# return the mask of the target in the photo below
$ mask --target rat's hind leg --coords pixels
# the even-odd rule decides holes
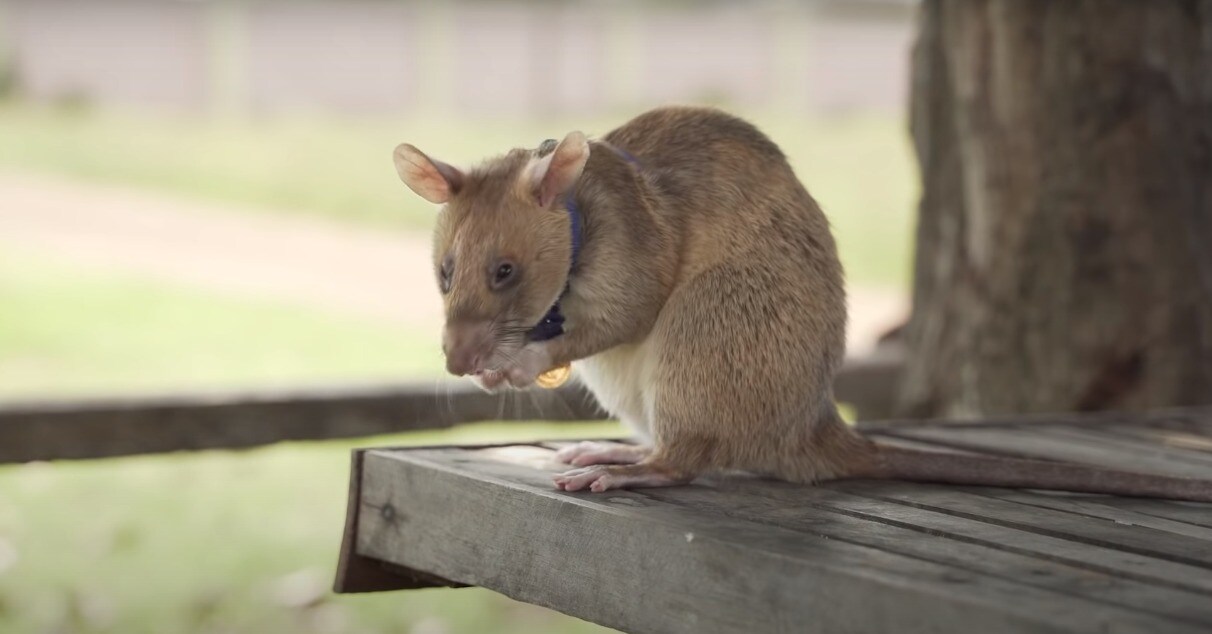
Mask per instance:
[[[651,453],[651,448],[643,446],[609,442],[582,441],[576,444],[562,448],[556,452],[556,458],[562,462],[580,467],[592,465],[611,464],[623,464],[627,465],[639,463]]]

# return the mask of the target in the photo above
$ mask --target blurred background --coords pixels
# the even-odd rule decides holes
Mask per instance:
[[[440,379],[440,304],[430,271],[428,233],[435,210],[399,184],[388,156],[404,140],[451,163],[466,163],[578,129],[599,136],[649,107],[672,103],[711,104],[747,117],[775,138],[832,221],[848,276],[852,318],[851,352],[860,353],[905,317],[917,176],[906,125],[909,67],[916,3],[906,0],[744,2],[491,0],[470,1],[0,0],[0,402],[138,393]],[[589,632],[603,629],[478,589],[432,590],[367,597],[328,594],[343,521],[349,450],[353,446],[605,435],[615,427],[602,425],[484,425],[355,441],[285,443],[262,449],[0,467],[0,632]]]

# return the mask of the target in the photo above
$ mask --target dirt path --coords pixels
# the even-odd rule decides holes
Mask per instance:
[[[281,300],[340,314],[361,316],[436,333],[442,311],[430,272],[428,239],[421,235],[364,229],[333,222],[182,199],[126,188],[88,184],[57,178],[0,172],[0,248],[11,245],[96,269],[120,271],[241,296]],[[877,335],[906,314],[906,299],[902,294],[879,289],[851,288],[851,349],[856,354],[869,347]]]

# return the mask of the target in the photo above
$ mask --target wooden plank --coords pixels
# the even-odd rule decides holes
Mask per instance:
[[[1206,476],[1212,478],[1212,454],[1193,450],[1182,447],[1147,441],[1118,433],[1115,429],[1107,429],[1100,427],[1077,428],[1066,426],[1050,426],[1043,428],[1034,428],[1023,431],[1042,438],[1053,439],[1059,443],[1069,443],[1095,447],[1100,447],[1133,455],[1137,461],[1144,458],[1181,462],[1198,468],[1202,467]]]
[[[883,498],[892,501],[898,501],[919,507],[962,516],[984,522],[996,522],[1004,526],[1098,546],[1105,546],[1186,564],[1212,568],[1212,543],[1199,540],[1201,528],[1140,514],[1135,526],[1143,526],[1160,523],[1188,528],[1171,535],[1159,534],[1154,529],[1134,530],[1122,525],[1123,517],[1115,518],[1122,524],[1088,519],[1100,516],[1055,514],[1044,516],[1014,503],[983,500],[982,495],[997,497],[997,493],[1014,495],[1014,492],[999,489],[922,486],[911,487],[904,497]],[[894,491],[885,484],[855,483],[838,483],[835,487],[845,490],[873,486],[885,492]],[[1024,498],[1046,501],[1055,498],[1048,495],[1019,494]],[[1135,572],[1142,570],[1140,560],[1130,559],[1126,567]],[[1161,579],[1177,578],[1173,569],[1158,570]],[[1064,544],[1055,543],[1067,558],[1073,556],[1073,549]],[[1107,496],[1080,496],[1085,500],[1107,500]],[[1041,551],[1042,556],[1057,557],[1062,553]],[[1195,475],[1212,476],[1212,464],[1204,472]],[[935,449],[933,445],[915,443],[921,448]],[[1155,505],[1173,505],[1162,501],[1147,501]],[[1097,566],[1106,566],[1105,562],[1096,557]],[[1212,507],[1204,506],[1212,520]],[[1104,507],[1107,512],[1115,512],[1114,507]],[[1042,432],[1041,428],[1023,431]],[[1044,504],[1038,508],[1052,508]]]
[[[1212,626],[1212,603],[1207,592],[1169,583],[1122,575],[1107,566],[1107,555],[1093,548],[1077,553],[1060,539],[1027,537],[1035,544],[1022,544],[1013,530],[935,512],[884,504],[839,490],[836,484],[812,487],[731,479],[715,487],[699,486],[679,490],[659,489],[640,491],[643,496],[674,504],[692,504],[695,508],[708,509],[733,517],[790,528],[832,539],[877,548],[1068,595],[1154,613],[1169,618],[1180,618]],[[1212,576],[1199,570],[1195,573],[1205,578]]]
[[[1135,452],[1129,449],[1069,442],[1049,437],[1045,428],[1024,429],[1009,427],[976,428],[925,425],[912,428],[906,427],[893,431],[884,428],[880,433],[902,438],[931,442],[945,446],[1011,456],[1068,461],[1120,469],[1129,467],[1133,470],[1158,474],[1191,477],[1208,477],[1208,469],[1203,466]]]
[[[1145,426],[1161,429],[1183,431],[1208,437],[1212,437],[1212,408],[1206,407],[1198,407],[1176,408],[1151,412],[1146,412]],[[1137,426],[1141,423],[1130,416],[1125,416],[1126,420],[1122,420],[1121,424]]]
[[[1167,519],[1115,506],[1113,498],[1060,492],[1024,492],[1002,489],[985,488],[972,491],[978,494],[1014,502],[1028,506],[1062,511],[1088,517],[1105,519],[1126,526],[1139,526],[1174,534],[1208,541],[1212,541],[1212,529],[1184,522]]]
[[[903,352],[899,346],[882,346],[866,357],[848,359],[834,381],[834,393],[836,401],[852,406],[858,420],[882,419],[891,416],[894,410],[896,394],[902,376],[904,365]]]
[[[334,585],[334,593],[359,593],[430,587],[458,587],[462,585],[442,578],[415,570],[407,569],[357,554],[354,547],[360,521],[362,470],[364,450],[354,450],[351,455],[351,469],[346,518]]]
[[[1146,443],[1198,452],[1212,456],[1212,434],[1192,433],[1188,431],[1155,427],[1124,425],[1117,425],[1099,429],[1104,433],[1112,434]]]
[[[490,395],[468,384],[430,383],[423,384],[233,393],[193,394],[147,398],[126,398],[64,403],[48,402],[13,403],[0,408],[0,462],[103,457],[184,450],[249,447],[285,440],[307,440],[366,436],[410,430],[444,428],[463,423],[496,420],[540,420],[559,421],[597,419],[601,417],[592,399],[578,388],[520,394]]]
[[[1145,411],[1119,411],[1076,413],[1047,413],[1021,414],[959,419],[909,419],[861,421],[858,427],[865,432],[876,433],[886,431],[893,432],[925,426],[949,429],[1046,426],[1056,425],[1097,427],[1119,425],[1142,426],[1186,431],[1190,433],[1212,436],[1212,407],[1204,406],[1161,408]]]
[[[1207,528],[1212,528],[1212,513],[1206,504],[1177,502],[1145,499],[1109,498],[1103,503],[1119,508],[1131,510],[1156,517],[1169,519]]]
[[[999,535],[1014,540],[1013,547],[1019,550],[1030,549],[1041,556],[1059,560],[1066,559],[1101,567],[1111,572],[1178,585],[1206,592],[1212,597],[1212,542],[1138,527],[1128,527],[1105,521],[1065,513],[1047,512],[1006,501],[974,494],[961,487],[863,481],[839,482],[835,488],[883,502],[906,506],[975,522],[980,525],[964,525],[975,537],[984,539]],[[949,521],[931,516],[931,520],[943,524]],[[1000,528],[1013,529],[1009,533]]]
[[[959,627],[987,632],[1207,632],[1208,626],[1058,593],[966,569],[735,516],[691,502],[680,505],[639,492],[625,491],[601,495],[575,494],[553,490],[547,469],[534,468],[552,452],[531,446],[530,466],[456,450],[371,451],[366,455],[362,503],[392,512],[364,513],[357,542],[358,553],[493,590],[630,632],[814,632],[863,631],[932,632]],[[681,496],[695,487],[662,490],[658,495]]]

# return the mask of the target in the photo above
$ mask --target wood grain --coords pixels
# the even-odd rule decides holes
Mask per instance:
[[[343,388],[339,387],[241,393],[188,394],[146,398],[107,399],[82,402],[39,402],[0,406],[0,462],[91,458],[187,450],[250,447],[285,440],[307,440],[367,436],[410,430],[443,428],[462,423],[496,420],[538,420],[563,421],[601,418],[594,401],[578,388],[520,394],[490,395],[466,384],[434,383]]]
[[[937,631],[958,627],[985,632],[1149,632],[1208,631],[1212,626],[1212,582],[1207,541],[1200,534],[1165,533],[1174,543],[1158,544],[1108,520],[962,491],[888,483],[847,482],[821,487],[804,487],[747,478],[709,478],[693,486],[591,495],[554,491],[548,474],[558,468],[548,447],[518,446],[486,450],[455,448],[371,451],[366,455],[362,499],[364,513],[356,544],[358,554],[490,589],[628,632],[732,632]]]
[[[906,425],[895,431],[881,432],[894,437],[930,442],[943,446],[1010,456],[1068,461],[1113,468],[1139,471],[1164,475],[1192,477],[1209,477],[1209,468],[1203,464],[1186,462],[1179,455],[1167,455],[1144,447],[1114,446],[1104,443],[1079,442],[1071,438],[1057,438],[1046,429],[999,427],[985,429],[973,427],[951,427],[924,425],[915,427]]]

